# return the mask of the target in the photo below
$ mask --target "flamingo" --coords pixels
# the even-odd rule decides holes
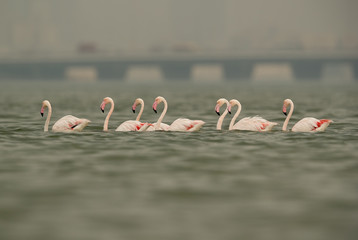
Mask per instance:
[[[163,129],[166,131],[181,131],[190,132],[199,131],[201,127],[205,124],[205,122],[200,120],[192,120],[184,118],[178,118],[170,125],[168,129]],[[164,97],[158,96],[155,100],[152,107],[153,107],[154,112],[157,113],[157,105],[162,102],[164,103],[164,109],[161,115],[158,120],[154,125],[156,131],[160,130],[162,121],[167,111],[168,106],[167,102]]]
[[[115,131],[145,131],[149,126],[149,124],[147,123],[142,123],[139,121],[128,120],[128,121],[123,122],[120,126],[119,125]],[[100,107],[103,113],[104,113],[104,109],[106,104],[110,103],[111,105],[111,107],[108,113],[104,122],[103,132],[104,131],[108,131],[108,125],[109,119],[114,109],[114,102],[112,98],[108,97],[104,98],[102,103]]]
[[[262,132],[266,131],[270,131],[278,123],[272,122],[271,122],[258,116],[252,117],[247,117],[242,119],[235,124],[234,124],[236,119],[239,115],[241,111],[241,105],[239,101],[235,99],[231,99],[229,103],[228,112],[231,113],[231,108],[236,105],[238,106],[238,109],[231,121],[229,126],[229,130],[238,130],[257,131]]]
[[[292,128],[291,131],[296,132],[320,132],[325,131],[325,129],[334,121],[327,119],[318,119],[310,117],[306,117],[297,122]],[[293,113],[294,107],[293,101],[290,99],[285,99],[283,103],[283,113],[287,116],[283,125],[282,129],[283,131],[287,131],[287,126],[290,119]],[[288,106],[290,106],[290,110],[288,116],[286,110]]]
[[[79,132],[83,130],[90,122],[90,120],[86,119],[80,119],[71,115],[66,115],[60,119],[53,125],[52,130],[54,132],[72,132],[74,131]],[[49,124],[52,113],[52,108],[50,103],[47,99],[42,102],[41,115],[43,118],[45,108],[47,107],[48,109],[48,113],[46,121],[44,127],[44,132],[48,131]]]
[[[134,114],[137,106],[137,105],[141,105],[141,109],[138,115],[137,116],[136,121],[139,121],[144,109],[144,102],[141,98],[137,98],[134,103],[132,107],[132,110]],[[161,122],[159,129],[160,130],[168,130],[169,126],[169,125],[162,123]],[[155,124],[150,124],[150,126],[145,130],[148,131],[155,131]]]
[[[224,119],[228,112],[229,103],[227,99],[223,98],[221,98],[217,100],[217,103],[215,107],[215,112],[220,116],[218,120],[216,128],[217,130],[221,130],[221,127]],[[226,104],[226,106],[225,110],[221,116],[220,115],[220,107],[224,104]]]
[[[144,108],[144,103],[143,99],[139,98],[137,98],[134,103],[132,107],[132,110],[134,114],[137,106],[137,105],[141,105],[141,109],[136,118],[136,121],[139,121],[143,112]]]

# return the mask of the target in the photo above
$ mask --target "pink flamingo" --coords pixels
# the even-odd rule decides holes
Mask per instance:
[[[278,123],[272,122],[271,122],[258,116],[252,117],[247,117],[242,119],[235,124],[234,124],[241,111],[241,104],[238,100],[234,99],[232,99],[228,108],[229,113],[231,113],[231,109],[232,107],[237,105],[238,109],[231,121],[229,126],[229,130],[237,130],[256,131],[263,132],[272,130],[272,128]]]
[[[54,132],[75,132],[73,131],[79,132],[83,130],[90,122],[90,120],[86,119],[80,119],[71,115],[66,115],[60,119],[53,125],[52,130]],[[41,114],[42,118],[44,114],[44,110],[47,106],[48,109],[48,113],[46,121],[44,127],[44,131],[47,132],[48,130],[50,120],[52,113],[52,108],[50,103],[47,99],[42,102]]]
[[[318,119],[310,117],[306,117],[297,122],[292,128],[291,131],[296,132],[320,132],[325,131],[325,129],[334,121],[327,119]],[[293,113],[294,107],[293,101],[290,99],[285,99],[283,103],[283,113],[287,116],[283,125],[282,129],[283,131],[287,131],[287,126],[290,119]],[[287,114],[287,110],[286,110],[288,106],[290,106],[290,110],[288,116]]]
[[[190,132],[199,131],[201,128],[205,123],[204,121],[198,120],[192,120],[184,118],[178,118],[170,125],[168,129],[163,129],[166,131],[183,131]],[[168,106],[167,102],[164,97],[158,96],[155,100],[152,107],[153,107],[154,112],[157,113],[157,105],[162,102],[164,103],[164,109],[156,124],[154,124],[155,130],[160,130],[162,121],[167,111]]]
[[[129,120],[124,122],[119,126],[117,128],[115,131],[145,131],[149,126],[149,124],[147,123],[142,123],[138,121]],[[108,127],[109,119],[114,109],[114,102],[112,98],[108,97],[104,98],[100,108],[104,114],[104,109],[106,104],[110,103],[111,105],[111,107],[106,117],[104,124],[103,131],[108,131]]]
[[[139,121],[144,109],[144,102],[141,98],[137,98],[134,103],[132,107],[133,112],[135,113],[135,112],[137,105],[141,105],[141,109],[138,115],[137,116],[136,121]],[[169,125],[162,123],[161,122],[159,129],[160,130],[167,130],[169,129]],[[150,126],[145,130],[148,131],[155,131],[155,125],[157,124],[150,124]]]
[[[222,124],[224,119],[228,112],[229,103],[227,99],[223,98],[221,98],[217,100],[217,103],[215,107],[215,112],[220,116],[218,120],[216,128],[217,130],[221,130]],[[225,110],[221,116],[220,115],[220,107],[224,104],[226,104],[226,106]]]

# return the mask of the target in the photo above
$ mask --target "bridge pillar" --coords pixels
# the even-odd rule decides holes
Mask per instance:
[[[65,70],[68,64],[61,62],[57,64],[47,63],[43,64],[45,65],[39,66],[37,67],[37,71],[34,73],[37,78],[41,77],[41,79],[64,79],[65,75]]]
[[[353,76],[356,81],[358,81],[358,60],[356,62],[355,60],[352,64],[353,68]]]
[[[64,75],[65,64],[60,63],[55,65],[50,63],[45,63],[41,65],[34,63],[19,63],[15,64],[11,63],[12,64],[2,64],[0,67],[0,78],[9,79],[44,79],[48,80],[57,79],[63,79]]]
[[[322,67],[323,63],[321,61],[317,60],[294,60],[292,61],[291,61],[293,72],[295,79],[300,80],[320,80],[322,76]]]
[[[99,79],[109,79],[124,80],[125,76],[128,66],[128,64],[126,64],[115,62],[111,62],[107,61],[109,62],[97,62],[94,66],[97,68],[98,76]]]
[[[170,62],[160,63],[164,76],[165,80],[190,80],[191,76],[191,69],[193,64],[191,62],[177,61],[174,61]]]
[[[224,61],[222,65],[223,65],[225,78],[229,80],[237,80],[235,79],[242,80],[249,80],[252,76],[253,69],[254,65],[254,62],[246,60],[230,60],[228,61]]]

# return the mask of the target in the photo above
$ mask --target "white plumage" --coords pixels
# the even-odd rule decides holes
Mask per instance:
[[[231,130],[238,130],[257,131],[270,131],[278,123],[271,122],[258,116],[254,116],[256,117],[246,117],[242,119],[235,124]]]
[[[321,120],[315,118],[309,117],[307,117],[302,119],[293,126],[292,129],[293,132],[309,132],[314,131],[318,132],[323,131],[327,128],[332,121],[330,120],[323,119]]]
[[[293,133],[294,132],[318,132],[325,131],[325,129],[334,121],[327,119],[318,119],[311,117],[306,117],[297,122],[292,128]],[[283,125],[282,130],[285,131],[287,130],[287,127],[290,119],[293,113],[294,107],[293,101],[290,99],[285,99],[283,105],[283,113],[287,116]],[[287,107],[289,107],[290,105],[290,111],[288,115],[287,114]]]
[[[152,107],[155,112],[157,112],[157,105],[162,102],[164,103],[164,107],[163,111],[156,124],[152,124],[156,126],[154,127],[155,131],[159,130],[170,131],[183,131],[188,132],[199,131],[201,128],[205,123],[204,121],[198,120],[192,120],[184,118],[180,118],[175,120],[169,127],[165,126],[162,125],[162,121],[167,111],[168,107],[167,101],[163,97],[159,96],[155,99],[155,100]]]
[[[239,101],[235,99],[231,99],[229,107],[229,112],[231,112],[231,107],[235,106],[236,104],[238,107],[238,109],[231,121],[230,123],[229,130],[237,130],[256,131],[263,132],[272,130],[272,128],[278,123],[272,122],[271,122],[258,116],[251,117],[247,117],[242,119],[235,124],[234,124],[236,119],[239,115],[241,111],[241,105]]]
[[[139,121],[143,112],[144,108],[144,103],[143,99],[139,98],[137,98],[134,103],[132,107],[133,112],[135,113],[137,105],[141,105],[141,107],[140,111],[137,116],[136,121]],[[169,127],[169,125],[162,123],[160,123],[159,128],[159,130],[168,131]],[[155,131],[155,126],[156,128],[157,123],[153,123],[155,124],[149,124],[148,129],[147,127],[145,131]]]
[[[54,132],[79,132],[83,130],[90,122],[90,120],[86,119],[82,119],[75,117],[71,115],[66,115],[60,119],[53,125],[52,130]],[[42,117],[44,113],[44,110],[47,106],[48,110],[48,113],[44,127],[44,131],[46,132],[48,131],[49,123],[51,118],[52,112],[52,108],[50,103],[48,100],[44,100],[42,103],[41,113]]]
[[[52,131],[57,132],[64,132],[81,131],[87,126],[90,121],[87,119],[80,119],[71,115],[66,115],[60,119],[53,125],[52,130]]]
[[[176,119],[170,126],[168,130],[169,131],[186,131],[190,132],[199,131],[201,127],[205,124],[205,122],[200,120],[192,120],[184,118],[178,118],[180,119]]]
[[[158,130],[163,131],[169,131],[169,127],[170,127],[169,125],[164,123],[160,123]],[[157,123],[153,123],[155,124],[152,124],[148,127],[146,131],[155,131],[155,130]]]
[[[127,120],[129,121],[126,121],[119,125],[115,131],[125,131],[123,132],[130,131],[143,131],[147,130],[147,128],[151,125],[147,123],[143,123],[139,121],[131,120]]]
[[[141,123],[140,121],[134,120],[129,120],[124,122],[114,131],[145,131],[150,125],[151,124],[145,123]],[[111,105],[111,107],[107,115],[105,120],[103,129],[104,131],[108,131],[108,127],[109,119],[114,110],[114,102],[112,98],[108,97],[107,97],[103,99],[103,100],[100,107],[103,113],[106,105],[106,104],[110,103]]]

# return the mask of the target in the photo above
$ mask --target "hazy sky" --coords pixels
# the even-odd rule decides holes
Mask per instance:
[[[144,50],[154,47],[167,47],[183,43],[192,43],[204,49],[226,49],[241,43],[253,41],[264,44],[267,38],[290,39],[301,36],[325,36],[334,38],[358,36],[358,1],[353,0],[183,0],[34,0],[0,0],[0,52],[32,50],[74,50],[80,42],[93,42],[102,50]]]

